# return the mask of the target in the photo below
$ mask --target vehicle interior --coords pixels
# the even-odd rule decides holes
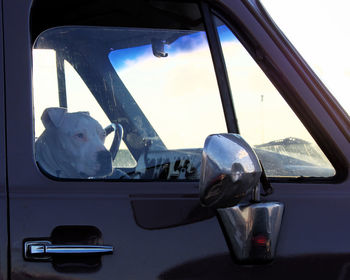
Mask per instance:
[[[135,1],[138,3],[125,2],[121,5],[113,1],[105,1],[106,10],[99,11],[98,16],[94,8],[97,2],[85,3],[86,13],[75,13],[74,10],[80,3],[74,3],[69,13],[59,13],[65,4],[63,0],[58,8],[48,5],[43,1],[36,1],[32,8],[32,18],[41,18],[41,22],[32,21],[32,30],[34,45],[34,49],[48,49],[55,50],[56,55],[59,96],[59,107],[67,107],[66,85],[63,62],[65,61],[72,65],[87,86],[99,105],[112,123],[118,123],[122,125],[124,132],[123,139],[132,156],[137,162],[137,167],[131,168],[126,167],[122,169],[134,178],[141,179],[198,179],[201,151],[200,149],[193,149],[185,151],[177,150],[167,151],[166,147],[114,69],[109,58],[111,51],[136,47],[146,45],[152,45],[153,55],[160,56],[164,50],[164,44],[169,45],[183,36],[192,34],[196,30],[203,30],[200,12],[196,13],[191,4],[185,5],[178,5],[174,3],[165,4],[159,1]],[[52,29],[45,32],[35,39],[42,31],[54,26],[68,25],[80,26],[76,27],[62,27],[62,30]],[[149,18],[138,17],[139,9],[148,9]],[[97,28],[81,27],[86,26],[120,26],[120,30],[113,28]],[[132,26],[146,26],[150,29],[132,29]],[[127,30],[122,28],[121,26],[128,26]],[[153,29],[159,26],[163,29]],[[121,15],[116,17],[116,13]],[[99,2],[98,7],[102,6]]]

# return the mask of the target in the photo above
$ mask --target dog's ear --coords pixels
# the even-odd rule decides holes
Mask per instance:
[[[65,108],[54,107],[52,108],[47,108],[43,113],[41,119],[45,127],[45,128],[54,127],[58,127],[62,124],[64,115],[67,111],[67,109]]]

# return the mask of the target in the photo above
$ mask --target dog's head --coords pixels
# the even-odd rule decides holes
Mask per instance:
[[[104,143],[106,135],[105,131],[99,123],[90,116],[88,112],[81,112],[69,113],[63,108],[47,108],[42,115],[42,121],[47,132],[46,145],[50,148],[50,152],[56,162],[58,162],[63,173],[68,174],[72,174],[71,170],[64,170],[72,167],[77,175],[78,174],[82,177],[99,177],[109,175],[112,171],[112,161],[110,152],[105,148]]]

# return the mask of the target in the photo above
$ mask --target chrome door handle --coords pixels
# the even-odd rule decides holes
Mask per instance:
[[[24,243],[24,255],[25,259],[30,260],[50,260],[52,256],[57,255],[66,254],[73,255],[71,254],[88,255],[94,255],[111,254],[114,250],[113,246],[103,245],[59,245],[53,244],[49,241],[45,240],[46,241],[28,241]]]

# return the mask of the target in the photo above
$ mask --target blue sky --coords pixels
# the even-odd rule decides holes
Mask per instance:
[[[134,61],[141,57],[147,57],[148,55],[152,55],[152,48],[151,44],[147,45],[136,47],[117,50],[113,51],[109,54],[109,58],[114,68],[119,71],[123,69],[130,60]],[[174,55],[179,52],[189,52],[194,50],[201,46],[207,42],[206,36],[204,32],[198,32],[194,33],[189,33],[184,36],[180,37],[170,45],[165,45],[165,51],[170,55]],[[218,31],[222,42],[237,40],[232,33],[228,30],[226,26],[219,26]]]

